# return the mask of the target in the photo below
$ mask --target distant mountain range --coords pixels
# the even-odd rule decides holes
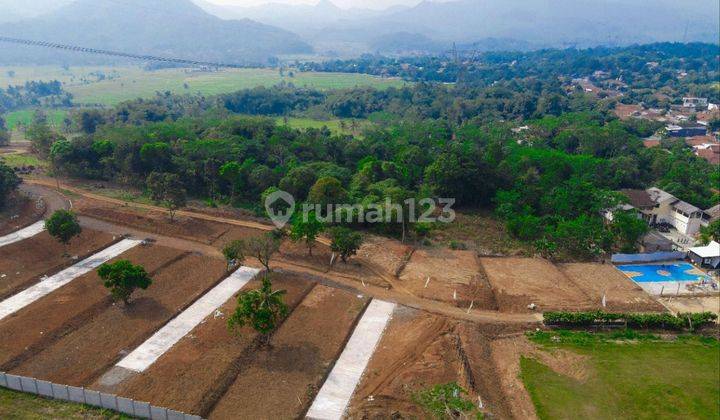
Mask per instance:
[[[479,0],[425,1],[414,7],[398,7],[382,11],[355,9],[347,10],[338,8],[329,0],[322,0],[315,6],[294,6],[282,4],[268,4],[251,8],[218,6],[206,2],[212,0],[199,0],[208,11],[219,16],[235,18],[248,18],[296,32],[319,49],[326,51],[336,46],[344,45],[363,50],[386,52],[415,51],[425,43],[428,51],[436,50],[440,46],[449,49],[454,41],[460,44],[474,44],[491,49],[562,47],[587,47],[601,45],[623,45],[664,41],[700,41],[717,43],[720,36],[720,6],[718,0],[571,0]]]
[[[204,11],[189,0],[77,0],[49,13],[33,18],[11,23],[0,24],[0,35],[4,36],[48,41],[125,52],[175,57],[201,61],[225,62],[247,64],[264,62],[270,57],[283,54],[311,53],[313,48],[292,32],[249,20],[223,20]],[[107,62],[107,58],[78,53],[60,52],[44,48],[3,45],[0,49],[0,63],[84,63]]]

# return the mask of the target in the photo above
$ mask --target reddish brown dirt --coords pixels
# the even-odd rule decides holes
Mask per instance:
[[[497,306],[493,292],[488,282],[481,274],[481,269],[473,251],[454,251],[443,249],[434,249],[432,250],[419,250],[415,251],[400,277],[400,283],[415,295],[426,299],[430,299],[451,304],[458,307],[467,308],[472,304],[473,308],[482,309],[496,310]]]
[[[0,212],[0,236],[6,235],[30,225],[41,219],[45,211],[45,206],[38,206],[36,201],[22,197],[18,195],[16,198],[12,199],[5,209]]]
[[[0,299],[6,298],[37,282],[43,275],[52,275],[109,245],[116,239],[111,235],[101,232],[85,229],[79,237],[73,239],[68,248],[68,255],[78,258],[62,257],[65,249],[58,241],[50,236],[46,231],[27,239],[0,248]]]
[[[456,382],[469,391],[469,398],[474,402],[478,401],[473,378],[462,349],[462,345],[457,333],[458,323],[453,321],[400,306],[396,311],[377,348],[349,405],[348,418],[369,419],[405,418],[426,418],[427,414],[413,402],[414,395],[435,385]]]
[[[30,360],[20,365],[13,371],[21,375],[45,379],[58,383],[78,386],[87,385],[145,340],[161,326],[190,304],[223,276],[225,272],[225,265],[223,261],[190,255],[186,256],[159,271],[151,287],[144,291],[137,291],[129,308],[121,304],[112,305],[79,328],[45,349]]]
[[[142,374],[130,378],[114,390],[117,394],[140,400],[149,401],[156,405],[171,407],[181,411],[203,415],[212,408],[244,367],[246,358],[251,358],[256,349],[257,335],[251,328],[245,328],[238,334],[231,334],[227,327],[227,317],[237,306],[234,296],[219,309],[223,315],[209,317]],[[273,273],[273,288],[287,291],[285,301],[290,310],[294,309],[314,285],[298,276]],[[259,281],[253,281],[245,290],[259,287]],[[95,383],[94,388],[100,388]]]
[[[577,263],[559,265],[560,269],[591,298],[594,303],[601,306],[602,296],[606,296],[606,310],[621,312],[631,311],[636,312],[666,312],[665,308],[652,297],[613,266],[605,264],[593,264]]]
[[[322,286],[316,286],[291,315],[273,337],[271,350],[258,352],[239,374],[236,380],[208,417],[214,419],[253,418],[259,419],[300,418],[310,405],[334,362],[341,352],[355,322],[368,300],[343,291]]]
[[[537,258],[510,258],[480,258],[481,263],[495,294],[499,309],[504,312],[530,312],[528,305],[535,303],[538,311],[559,310],[584,310],[598,308],[599,302],[593,303],[589,297],[559,269],[551,263],[545,260]]]
[[[321,244],[316,244],[312,251],[313,255],[308,255],[308,251],[303,242],[297,243],[288,240],[282,243],[280,254],[283,259],[294,263],[321,270],[324,272],[332,272],[363,279],[365,283],[381,286],[389,286],[387,282],[381,277],[374,273],[366,263],[358,258],[350,258],[347,263],[342,263],[338,257],[332,266],[329,265],[333,254],[328,246]]]
[[[67,285],[44,297],[25,308],[0,321],[0,371],[7,371],[51,345],[65,335],[81,327],[103,312],[111,303],[108,293],[95,272],[91,272],[74,280]],[[181,255],[179,251],[157,246],[150,247],[136,247],[114,259],[126,259],[143,266],[151,273]]]
[[[358,256],[372,262],[386,273],[396,277],[400,275],[411,256],[413,248],[398,241],[373,235],[368,235],[358,252]]]
[[[257,230],[187,217],[178,216],[172,223],[166,212],[139,209],[134,207],[128,207],[120,208],[87,200],[83,200],[77,207],[80,214],[117,224],[155,233],[197,241],[207,244],[217,244],[221,246],[232,240],[263,233]]]

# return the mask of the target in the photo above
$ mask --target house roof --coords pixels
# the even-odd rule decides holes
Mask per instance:
[[[644,190],[628,189],[624,189],[620,191],[628,198],[631,205],[637,208],[641,208],[654,207],[656,203],[652,198],[648,192]]]
[[[672,195],[660,189],[655,187],[651,187],[646,190],[649,195],[654,203],[663,203],[669,201],[678,201],[678,199]]]
[[[710,220],[713,221],[719,219],[720,219],[720,204],[717,205],[705,210],[705,213],[709,215],[710,216]]]
[[[707,144],[716,144],[718,143],[715,137],[711,135],[706,135],[704,136],[697,136],[687,137],[685,141],[689,146],[697,146]]]
[[[702,210],[695,206],[686,202],[679,200],[678,201],[673,203],[672,206],[676,209],[680,210],[685,213],[690,214],[698,212],[702,212]]]
[[[703,158],[713,165],[717,165],[720,164],[720,145],[714,144],[708,147],[696,148],[696,155]]]
[[[715,258],[720,257],[720,243],[716,242],[717,241],[712,241],[709,245],[702,247],[694,247],[689,249],[689,251],[697,255],[702,258]]]

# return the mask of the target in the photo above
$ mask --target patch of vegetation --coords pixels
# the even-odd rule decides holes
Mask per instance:
[[[477,408],[472,401],[467,399],[468,392],[456,383],[452,383],[436,385],[434,387],[419,392],[413,396],[413,401],[420,406],[430,415],[436,419],[469,419],[471,418],[482,419],[483,415]]]
[[[616,333],[598,334],[566,332],[534,333],[530,335],[532,340],[541,344],[549,351],[560,349],[568,350],[587,357],[587,367],[591,372],[585,380],[581,381],[563,375],[534,359],[522,357],[521,362],[521,376],[541,419],[612,418],[718,418],[720,414],[720,361],[717,356],[720,351],[718,340],[696,337],[682,337],[671,341],[627,331]]]
[[[0,154],[0,161],[4,162],[4,164],[12,168],[16,168],[25,167],[31,166],[39,168],[46,168],[49,166],[48,162],[40,159],[34,155],[17,153],[13,153],[9,154]]]
[[[42,420],[50,418],[57,419],[100,420],[118,420],[131,419],[131,417],[104,409],[96,408],[85,405],[54,400],[15,391],[3,388],[0,388],[0,418],[9,419]]]
[[[36,111],[32,109],[26,109],[22,110],[19,110],[7,113],[3,117],[6,121],[8,129],[13,130],[21,126],[28,126],[32,123]],[[63,126],[64,121],[68,114],[68,110],[64,109],[44,109],[43,111],[47,118],[48,124],[54,127],[59,128]]]
[[[678,330],[684,329],[695,330],[713,323],[719,317],[712,312],[696,313],[683,313],[675,315],[667,313],[650,313],[646,314],[636,313],[610,313],[602,311],[589,311],[587,312],[544,312],[543,317],[546,325],[555,325],[567,327],[580,327],[594,325],[623,324],[627,327],[647,329],[652,328]]]

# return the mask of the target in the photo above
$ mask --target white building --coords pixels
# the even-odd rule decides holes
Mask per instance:
[[[687,97],[683,97],[683,107],[690,108],[702,107],[704,108],[708,106],[708,98]]]
[[[678,199],[672,195],[657,188],[653,187],[646,190],[623,190],[622,192],[628,197],[629,205],[638,210],[642,218],[652,225],[661,224],[667,224],[673,227],[680,233],[684,235],[691,236],[695,235],[699,230],[707,216],[702,210],[688,203]]]

